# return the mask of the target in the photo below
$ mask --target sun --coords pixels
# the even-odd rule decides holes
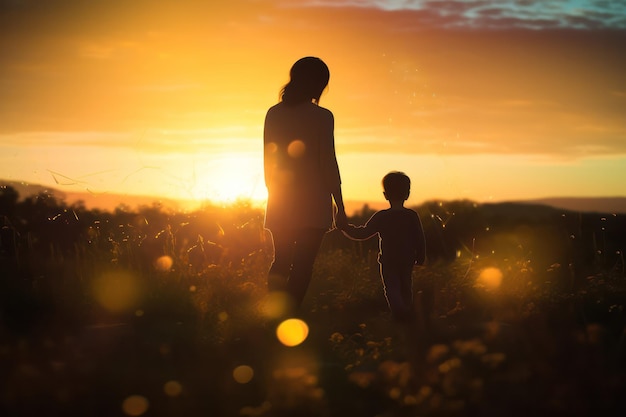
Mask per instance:
[[[209,201],[215,203],[230,203],[240,200],[245,200],[259,205],[265,202],[267,198],[267,191],[264,183],[262,162],[259,158],[245,154],[231,154],[218,155],[203,167],[196,170],[196,179],[192,188],[192,194],[195,200],[202,201]]]

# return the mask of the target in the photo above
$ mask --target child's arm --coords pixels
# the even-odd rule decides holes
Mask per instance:
[[[416,245],[415,250],[416,248],[416,256],[415,263],[419,265],[423,265],[426,259],[426,250],[425,235],[421,221],[419,215],[416,215],[416,228],[415,233]]]
[[[356,226],[352,224],[346,224],[342,229],[343,234],[349,238],[356,240],[365,240],[370,238],[374,236],[377,232],[377,231],[367,224],[364,226]]]

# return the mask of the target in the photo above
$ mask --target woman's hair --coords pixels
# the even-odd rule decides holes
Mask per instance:
[[[279,96],[282,101],[289,105],[294,105],[303,102],[311,102],[312,100],[318,103],[322,93],[328,84],[330,73],[326,64],[320,59],[316,57],[304,57],[295,62],[290,71],[290,80],[281,90]]]

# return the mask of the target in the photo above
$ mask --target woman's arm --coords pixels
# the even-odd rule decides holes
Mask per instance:
[[[276,154],[277,148],[271,139],[273,135],[272,126],[271,109],[267,113],[265,118],[263,134],[264,152],[264,178],[266,187],[269,189],[276,162]]]
[[[337,208],[337,213],[335,213],[335,219],[334,217],[336,227],[343,228],[347,226],[347,217],[343,200],[341,186],[339,186],[332,190],[331,192]]]
[[[334,137],[334,116],[328,109],[321,109],[324,113],[324,132],[321,143],[320,150],[321,165],[323,178],[332,196],[337,208],[337,212],[335,216],[335,223],[339,226],[343,226],[347,225],[347,220],[341,187],[341,179],[335,150]]]

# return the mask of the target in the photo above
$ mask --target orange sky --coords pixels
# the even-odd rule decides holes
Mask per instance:
[[[403,2],[422,5],[420,10],[399,10],[391,0],[387,11],[360,1],[360,7],[320,7],[318,2],[268,0],[223,2],[95,1],[85,5],[76,0],[22,1],[0,2],[0,178],[53,185],[68,191],[160,195],[176,198],[227,198],[238,195],[263,199],[261,139],[264,113],[275,101],[292,63],[304,54],[324,58],[331,70],[331,83],[320,104],[333,110],[336,120],[336,144],[346,200],[381,201],[379,180],[388,170],[405,170],[413,179],[412,203],[435,198],[468,198],[480,201],[536,198],[550,196],[625,196],[623,180],[626,176],[626,60],[622,50],[626,40],[623,7],[609,11],[620,19],[599,20],[599,11],[580,12],[583,2],[557,16],[539,16],[534,9],[521,9],[514,15],[504,9],[467,8],[472,2],[447,2],[449,9],[436,9],[433,2]],[[549,22],[569,22],[557,27]]]

